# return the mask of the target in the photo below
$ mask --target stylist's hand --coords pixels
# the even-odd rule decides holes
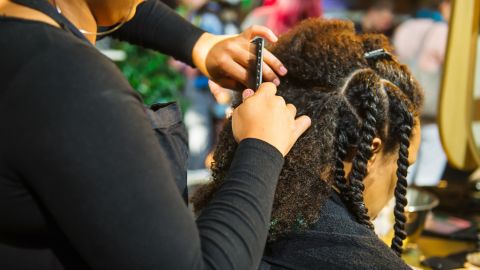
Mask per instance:
[[[286,104],[284,99],[280,96],[276,96],[276,88],[274,84],[270,83],[263,83],[255,94],[252,90],[245,90],[243,94],[244,102],[234,110],[232,117],[232,122],[233,134],[237,143],[247,138],[254,138],[262,140],[270,144],[276,148],[285,156],[290,150],[299,137],[308,129],[311,124],[311,119],[307,116],[301,116],[295,119],[296,115],[296,108],[291,104]]]
[[[238,90],[243,89],[247,86],[248,79],[247,76],[248,60],[255,56],[249,52],[250,42],[255,36],[260,36],[273,43],[277,41],[277,38],[273,32],[267,28],[262,26],[252,26],[242,33],[238,35],[224,36],[205,33],[201,36],[195,45],[192,53],[193,61],[196,66],[199,70],[213,81],[226,88]],[[280,83],[280,76],[286,75],[287,71],[283,65],[275,56],[265,49],[264,51],[263,78],[264,82],[273,82],[278,86]]]

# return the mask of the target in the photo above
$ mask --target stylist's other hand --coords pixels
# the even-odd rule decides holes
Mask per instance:
[[[248,60],[255,56],[249,52],[251,40],[257,36],[263,37],[268,41],[273,43],[279,40],[270,29],[262,26],[252,26],[239,35],[232,35],[228,36],[222,35],[213,35],[205,32],[199,39],[195,45],[192,53],[193,61],[197,68],[212,80],[223,87],[236,90],[244,89],[248,82]],[[286,74],[287,70],[280,61],[266,49],[264,50],[263,77],[264,81],[275,83],[278,87],[280,80],[278,75],[282,76]]]
[[[285,156],[290,150],[299,137],[311,126],[311,119],[307,116],[301,116],[295,119],[296,115],[296,108],[291,104],[286,104],[283,98],[275,95],[277,90],[275,85],[271,83],[263,83],[254,95],[252,90],[245,90],[243,97],[245,98],[243,103],[234,110],[232,117],[232,127],[235,140],[239,142],[247,138],[252,138],[259,139],[268,143],[276,148]]]

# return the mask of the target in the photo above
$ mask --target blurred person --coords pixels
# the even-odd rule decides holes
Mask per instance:
[[[355,2],[355,0],[322,0],[322,10],[323,12],[322,17],[326,18],[337,19],[342,19],[349,20],[349,16],[350,10],[353,7],[352,2]]]
[[[273,4],[265,5],[255,9],[246,17],[241,26],[242,30],[254,25],[262,25],[267,27],[273,31],[277,35],[281,35],[303,19],[314,17],[320,17],[322,14],[321,0],[276,0]]]
[[[447,159],[442,147],[438,127],[436,123],[438,102],[440,91],[442,74],[448,35],[448,22],[450,17],[451,5],[450,0],[425,0],[420,3],[420,8],[413,18],[407,20],[398,27],[394,35],[393,40],[395,51],[401,61],[405,62],[419,81],[425,92],[425,103],[424,110],[422,114],[422,145],[420,149],[418,162],[411,168],[412,172],[410,181],[414,181],[420,185],[436,185],[442,176],[447,164]]]
[[[233,113],[232,102],[233,95],[232,91],[221,87],[213,82],[209,80],[209,87],[211,92],[219,106],[223,106],[222,111],[224,114],[221,120],[219,119],[215,125],[215,131],[216,139],[214,145],[209,153],[205,159],[204,164],[206,169],[211,170],[211,166],[213,161],[213,156],[214,150],[218,141],[218,136],[223,128],[224,125],[227,118],[231,117],[232,111]]]
[[[393,11],[394,5],[391,0],[378,0],[370,7],[368,9],[365,14],[362,18],[360,22],[355,23],[355,29],[357,33],[379,33],[388,34],[387,32],[392,29],[394,16]]]
[[[222,11],[220,14],[220,18],[223,23],[224,34],[228,35],[232,34],[236,34],[240,32],[241,31],[240,26],[240,18],[241,8],[240,3],[235,3],[236,1],[231,0],[226,2],[228,3],[223,5]]]
[[[145,107],[140,97],[131,87],[117,66],[93,47],[99,36],[108,35],[166,53],[195,66],[211,79],[224,87],[234,88],[246,83],[246,63],[250,40],[259,34],[274,43],[277,37],[265,27],[253,27],[239,35],[223,36],[209,34],[190,24],[162,3],[155,0],[55,0],[0,0],[0,121],[2,128],[0,135],[0,263],[2,270],[105,269],[255,269],[259,264],[267,235],[267,227],[275,188],[284,157],[298,138],[309,125],[309,117],[295,118],[296,108],[276,95],[276,86],[271,83],[264,83],[257,92],[244,91],[246,101],[233,112],[234,125],[232,129],[239,144],[224,187],[204,213],[195,221],[182,196],[186,187],[185,151],[187,141],[178,108],[174,103],[156,104],[150,109]],[[265,55],[266,75],[274,70],[281,74],[281,62],[272,55]],[[278,75],[272,72],[265,81],[273,81]]]
[[[402,65],[388,52],[392,50],[387,38],[381,34],[357,35],[351,22],[335,20],[309,19],[285,34],[270,49],[290,69],[277,92],[297,107],[298,113],[308,115],[312,121],[312,126],[299,140],[286,157],[276,190],[268,241],[263,262],[272,266],[260,269],[410,269],[400,258],[405,231],[406,178],[408,166],[415,162],[420,140],[420,115],[423,98],[422,90],[406,66]],[[232,122],[229,121],[222,133],[219,144],[215,152],[213,167],[213,181],[199,190],[194,196],[193,201],[197,213],[201,213],[212,197],[223,184],[237,144],[231,131]],[[395,234],[390,248],[376,236],[371,222],[392,197],[395,197]],[[364,54],[383,48],[384,53],[368,58]]]
[[[208,78],[197,70],[181,64],[181,69],[186,77],[186,82],[184,92],[185,97],[189,101],[189,105],[184,117],[189,136],[189,157],[188,168],[192,170],[205,169],[205,161],[214,144],[216,136],[216,125],[224,119],[226,110],[228,105],[218,103],[209,91]],[[229,4],[214,2],[203,0],[189,0],[183,2],[187,7],[186,18],[195,25],[207,32],[218,35],[230,35],[239,33],[238,18],[232,9]]]
[[[322,6],[325,12],[329,11],[342,10],[346,10],[350,8],[352,3],[351,4],[352,0],[323,0],[322,2]]]
[[[215,100],[208,88],[208,78],[197,70],[186,67],[186,75],[185,96],[190,103],[184,117],[189,136],[189,155],[188,168],[192,170],[205,169],[205,160],[213,145],[214,135],[214,115],[216,104]],[[190,9],[186,17],[193,24],[210,33],[217,34],[224,34],[223,24],[220,18],[221,7],[218,3],[204,0],[194,0],[189,4]]]

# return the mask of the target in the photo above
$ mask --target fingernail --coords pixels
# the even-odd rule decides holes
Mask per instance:
[[[288,71],[284,66],[281,66],[279,70],[281,75],[285,75]]]
[[[243,91],[242,96],[243,100],[244,100],[254,95],[254,91],[251,89],[247,89]]]
[[[277,78],[276,77],[273,81],[273,83],[277,86],[281,85],[280,84],[280,80]]]

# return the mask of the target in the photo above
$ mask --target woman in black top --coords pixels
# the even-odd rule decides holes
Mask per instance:
[[[246,102],[234,111],[234,133],[239,144],[225,183],[204,213],[195,221],[185,205],[175,184],[174,177],[185,172],[172,170],[172,161],[167,158],[165,145],[176,149],[175,142],[158,140],[139,97],[131,88],[116,66],[93,47],[97,25],[107,26],[123,22],[127,12],[131,18],[138,2],[111,0],[72,1],[20,0],[10,1],[0,0],[0,269],[253,269],[258,266],[264,246],[275,186],[286,153],[309,124],[307,116],[295,120],[295,108],[275,95],[275,85],[266,83],[253,95],[250,90],[245,92]],[[136,16],[115,33],[115,37],[163,51],[187,62],[195,63],[213,79],[225,86],[232,86],[241,80],[249,36],[269,32],[262,29],[227,39],[208,35],[189,25],[157,1],[146,1],[138,6]],[[173,133],[181,122],[166,127],[159,125],[160,132]],[[167,113],[155,120],[176,119]]]
[[[304,21],[281,37],[270,49],[286,66],[289,70],[278,90],[279,95],[296,105],[300,114],[311,116],[312,126],[298,142],[286,157],[276,190],[269,233],[269,240],[261,269],[362,269],[410,269],[399,257],[402,250],[402,241],[405,237],[405,218],[404,214],[407,167],[415,161],[420,141],[419,116],[423,100],[423,92],[407,68],[387,52],[393,50],[384,35],[356,35],[351,22],[332,20],[313,19]],[[203,208],[217,189],[223,185],[236,143],[228,125],[220,136],[219,145],[214,155],[213,182],[194,196],[193,201],[196,209]],[[390,248],[375,235],[371,221],[395,195],[395,235]]]

